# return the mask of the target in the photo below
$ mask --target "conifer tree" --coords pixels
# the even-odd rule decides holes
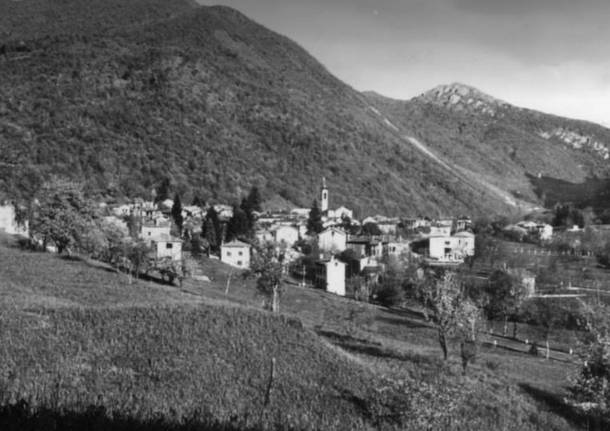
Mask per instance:
[[[234,205],[233,210],[233,217],[229,220],[227,228],[227,242],[237,238],[249,235],[250,231],[250,222],[248,217],[245,211],[236,205]]]
[[[307,231],[309,235],[315,234],[319,234],[323,229],[322,215],[320,210],[318,206],[317,200],[314,200],[310,211],[309,216],[307,223]]]
[[[168,177],[164,177],[158,186],[156,187],[154,201],[155,203],[162,202],[167,199],[169,199],[169,195],[171,186],[171,181]]]
[[[247,205],[250,211],[262,212],[262,199],[259,191],[257,187],[253,186],[250,191],[246,199]]]
[[[202,227],[202,234],[206,239],[209,245],[211,250],[217,252],[221,243],[222,239],[222,230],[220,222],[218,215],[213,206],[208,210],[204,223]]]
[[[183,225],[184,220],[182,214],[182,207],[180,197],[177,193],[175,196],[173,205],[171,210],[171,214],[172,218],[178,229],[180,236],[182,235]]]

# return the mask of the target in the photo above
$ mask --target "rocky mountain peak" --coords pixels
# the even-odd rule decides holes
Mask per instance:
[[[451,84],[437,86],[418,97],[419,100],[428,103],[432,103],[456,111],[472,112],[486,114],[492,116],[496,116],[500,108],[507,105],[505,102],[488,95],[473,87],[460,83],[453,83]]]

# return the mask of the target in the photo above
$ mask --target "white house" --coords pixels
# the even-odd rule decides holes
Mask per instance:
[[[176,238],[169,235],[162,235],[156,237],[150,241],[150,245],[153,250],[154,254],[157,259],[167,258],[168,256],[172,260],[180,261],[182,258],[182,240]]]
[[[422,217],[417,217],[413,218],[406,218],[402,220],[402,225],[407,229],[412,230],[420,228],[424,228],[430,226],[430,220],[426,218]]]
[[[256,235],[257,239],[262,243],[268,242],[281,243],[283,242],[286,246],[291,247],[299,240],[300,230],[298,227],[290,225],[278,225],[269,229],[261,229],[257,230]]]
[[[441,218],[434,221],[436,222],[432,223],[439,226],[442,226],[452,228],[453,226],[453,219],[449,218]]]
[[[0,232],[4,232],[8,234],[15,234],[28,235],[28,227],[27,220],[23,226],[18,224],[16,220],[16,214],[15,207],[11,204],[6,204],[4,205],[0,205]]]
[[[451,226],[442,225],[438,224],[434,224],[430,226],[430,236],[448,237],[451,236]]]
[[[221,245],[221,261],[229,265],[242,269],[247,269],[250,267],[251,251],[251,246],[243,242],[236,240],[229,242]]]
[[[460,231],[467,230],[471,229],[473,224],[471,218],[462,216],[457,219],[456,224],[456,231]]]
[[[538,235],[539,239],[543,241],[547,241],[552,239],[553,235],[553,228],[554,227],[549,224],[542,223],[537,225],[536,228]]]
[[[442,261],[458,262],[463,261],[465,257],[474,255],[475,243],[475,237],[472,233],[465,231],[457,233],[453,236],[434,236],[429,238],[429,258]]]
[[[258,229],[255,234],[255,235],[257,239],[260,243],[273,242],[275,241],[275,237],[273,232],[271,230],[267,229]]]
[[[379,221],[377,225],[382,233],[387,235],[396,233],[399,220],[395,219],[385,219],[387,220]]]
[[[124,204],[124,205],[117,206],[113,208],[112,209],[113,214],[118,217],[120,217],[129,216],[132,212],[132,205],[128,204]]]
[[[182,212],[182,214],[184,218],[191,217],[195,217],[202,218],[204,215],[203,210],[201,207],[194,205],[190,205],[188,206],[184,206]]]
[[[140,238],[148,242],[156,239],[170,236],[171,224],[169,223],[164,223],[148,222],[142,224],[140,232]]]
[[[362,224],[363,226],[370,223],[377,224],[377,220],[375,217],[369,216],[362,220]]]
[[[327,251],[335,251],[340,252],[346,249],[347,234],[343,230],[333,227],[331,227],[321,232],[318,236],[318,245],[320,250]]]
[[[390,241],[388,244],[387,250],[389,255],[395,256],[399,256],[410,252],[410,243],[407,241],[402,241],[398,240],[400,241]]]
[[[221,204],[217,204],[213,206],[215,211],[217,212],[219,219],[224,220],[229,220],[232,216],[233,218],[233,207],[230,205]]]
[[[334,210],[330,210],[330,208],[327,212],[327,217],[329,218],[336,219],[340,219],[344,217],[351,219],[353,218],[353,211],[345,206],[342,206]]]
[[[324,289],[328,292],[336,294],[341,296],[345,296],[345,263],[344,263],[332,257],[328,260],[323,260],[316,262],[316,274],[315,279],[317,287]]]
[[[285,225],[281,225],[273,230],[275,242],[280,243],[285,243],[288,247],[292,247],[299,239],[299,229],[294,226]]]

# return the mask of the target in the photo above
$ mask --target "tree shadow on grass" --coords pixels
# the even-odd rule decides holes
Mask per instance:
[[[389,316],[385,316],[381,315],[375,317],[376,321],[381,322],[392,325],[400,325],[401,329],[404,328],[414,329],[427,328],[433,328],[432,326],[421,321],[415,321],[411,319],[400,318]]]
[[[203,430],[216,431],[253,431],[261,429],[257,427],[246,426],[237,418],[233,421],[224,423],[205,415],[199,415],[195,418],[185,420],[179,423],[167,419],[161,416],[148,419],[133,418],[126,416],[108,415],[104,408],[92,406],[80,412],[42,408],[32,409],[27,402],[22,400],[14,404],[0,406],[0,429],[4,431],[33,431],[62,430],[83,430],[100,431],[104,430],[123,431],[197,431]]]
[[[384,310],[386,313],[398,316],[405,318],[418,320],[425,321],[426,318],[423,312],[404,307],[391,307]]]
[[[363,338],[358,338],[350,335],[328,330],[316,329],[317,334],[326,338],[336,344],[339,343],[362,343],[376,345],[380,347],[381,343],[376,342]]]
[[[410,352],[406,353],[386,348],[381,343],[351,336],[346,334],[341,334],[333,331],[323,330],[317,330],[318,335],[325,337],[335,345],[347,351],[360,354],[381,358],[412,362],[418,364],[429,364],[432,359],[428,356]]]
[[[610,429],[610,419],[606,418],[593,417],[592,415],[587,415],[583,412],[566,403],[559,395],[523,383],[519,384],[520,388],[539,402],[546,406],[550,411],[567,420],[571,425],[591,431],[602,431]]]

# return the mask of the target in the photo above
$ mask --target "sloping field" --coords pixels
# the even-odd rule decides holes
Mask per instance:
[[[313,290],[289,286],[281,304],[285,313],[279,317],[258,310],[252,282],[232,273],[229,294],[224,295],[229,269],[218,262],[206,261],[211,283],[188,282],[183,289],[140,281],[129,286],[125,277],[91,263],[66,260],[53,255],[22,251],[0,243],[0,429],[171,429],[446,429],[567,430],[584,423],[577,417],[554,411],[568,367],[564,364],[520,354],[485,348],[467,376],[462,376],[455,344],[451,346],[452,358],[448,363],[441,362],[434,331],[417,316],[338,298]]]

